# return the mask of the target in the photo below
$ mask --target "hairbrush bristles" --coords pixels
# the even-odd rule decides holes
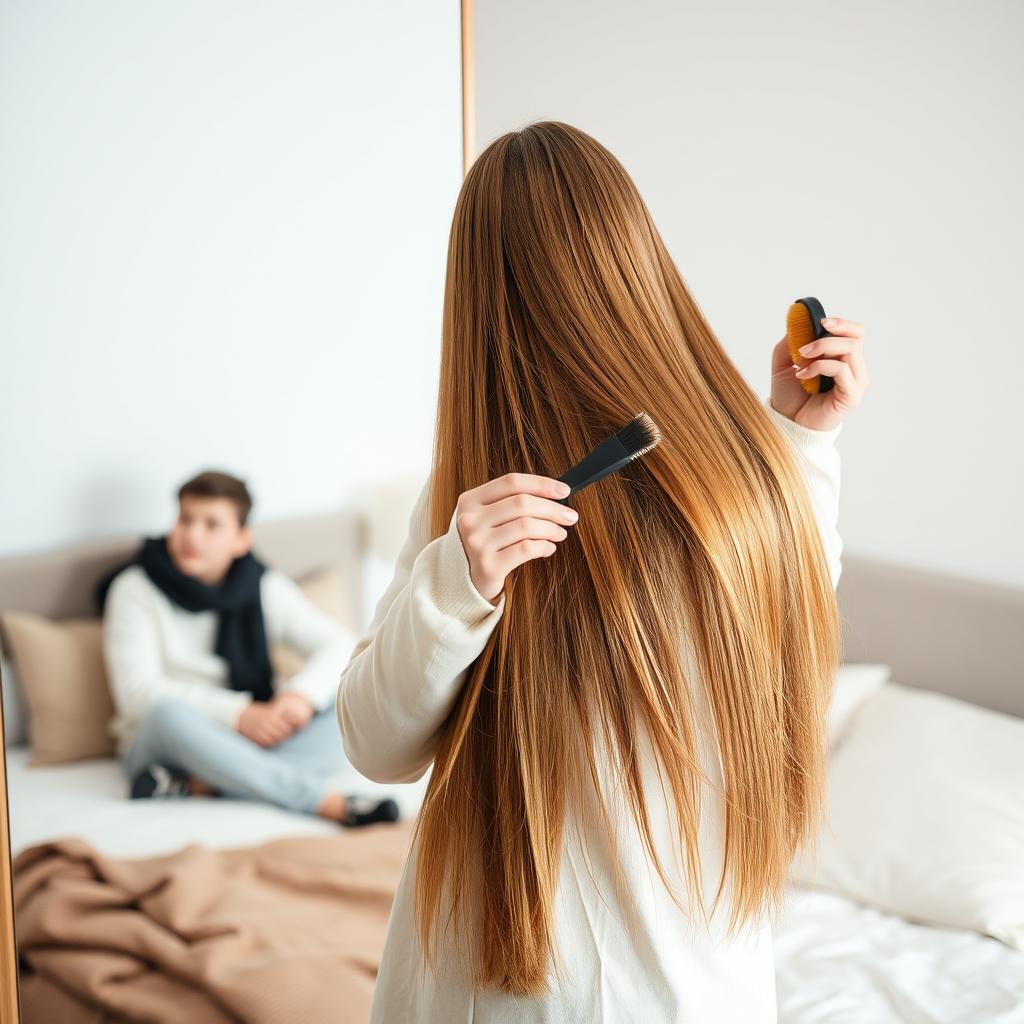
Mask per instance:
[[[817,359],[807,359],[799,350],[801,346],[830,334],[821,324],[821,320],[825,315],[823,307],[815,297],[807,297],[795,301],[790,305],[787,315],[787,336],[790,355],[793,363],[802,368]],[[808,379],[798,378],[804,390],[810,394],[828,391],[834,386],[834,378],[826,375],[817,375]]]
[[[627,452],[631,452],[633,458],[642,455],[658,444],[661,439],[661,433],[651,417],[645,412],[640,412],[628,423],[615,434]]]
[[[662,439],[661,433],[651,417],[645,412],[639,412],[630,422],[596,446],[587,456],[558,479],[570,484],[572,490],[569,496],[556,500],[565,505],[570,495],[602,479],[653,449]]]

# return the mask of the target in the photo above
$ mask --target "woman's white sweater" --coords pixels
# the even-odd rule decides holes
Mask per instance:
[[[103,652],[115,713],[108,727],[119,755],[127,750],[144,715],[157,700],[171,696],[233,729],[241,712],[253,699],[251,692],[230,689],[228,662],[214,652],[220,615],[214,610],[191,612],[175,604],[152,582],[141,565],[133,565],[117,575],[108,591],[103,620]],[[308,659],[301,671],[284,681],[274,677],[274,692],[294,691],[306,696],[317,711],[329,708],[335,702],[339,676],[358,637],[310,601],[295,581],[279,570],[268,568],[260,577],[260,596],[268,645],[286,644]]]
[[[647,855],[610,767],[604,764],[602,792],[621,822],[618,847],[631,883],[631,898],[623,906],[614,901],[603,836],[591,827],[599,818],[596,804],[585,820],[568,823],[558,901],[558,947],[569,968],[571,981],[542,999],[514,1000],[497,992],[473,993],[454,978],[423,980],[411,910],[417,848],[411,849],[393,906],[373,1003],[372,1022],[602,1022],[644,1020],[646,1024],[731,1021],[759,1024],[776,1021],[774,959],[769,929],[751,929],[745,940],[725,944],[717,931],[695,928],[671,901]],[[447,532],[430,541],[427,520],[429,476],[411,513],[409,535],[399,555],[395,574],[342,674],[335,703],[345,751],[358,772],[383,783],[409,783],[421,778],[433,761],[438,731],[449,713],[472,665],[505,610],[505,593],[494,606],[474,586],[453,511]],[[835,443],[843,424],[823,432],[800,426],[777,412],[766,398],[765,408],[798,454],[828,558],[833,587],[839,582],[842,543],[837,529],[840,462]],[[660,857],[681,893],[687,886],[673,852],[671,815],[661,793],[654,751],[646,734],[642,736],[645,787]],[[707,905],[711,905],[722,864],[725,814],[719,794],[705,785],[699,839]],[[721,765],[707,730],[701,738],[703,768],[719,787],[722,783]],[[637,927],[632,940],[622,922],[629,916]]]

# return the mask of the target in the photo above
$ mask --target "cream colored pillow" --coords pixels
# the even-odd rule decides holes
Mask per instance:
[[[107,682],[102,649],[102,621],[98,616],[57,621],[30,612],[8,611],[1,616],[27,711],[28,738],[31,745],[29,766],[63,763],[87,758],[111,756],[115,750],[113,739],[108,735],[107,726],[114,709]]]
[[[891,680],[892,670],[889,665],[882,663],[843,663],[839,667],[835,677],[828,717],[830,751],[834,755],[845,736],[855,722],[858,710],[871,695],[875,693]]]
[[[312,603],[329,615],[342,626],[351,629],[353,619],[341,568],[337,566],[328,566],[309,575],[298,581],[299,587]],[[303,668],[308,659],[284,644],[276,644],[271,647],[270,655],[274,674],[284,680],[290,678]]]
[[[800,885],[823,888],[916,922],[974,930],[1024,951],[1024,720],[940,694],[889,682],[864,700],[831,760],[826,826],[819,837],[818,861],[812,864],[805,851],[794,860],[790,879]]]

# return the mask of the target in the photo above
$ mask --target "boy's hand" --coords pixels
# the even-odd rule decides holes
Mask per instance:
[[[828,430],[834,427],[859,405],[870,382],[863,353],[864,326],[858,322],[836,318],[827,318],[822,322],[830,335],[808,343],[802,350],[802,354],[812,361],[799,374],[791,359],[787,334],[774,346],[772,358],[771,404],[777,411],[809,429]],[[821,373],[834,378],[834,386],[826,392],[810,395],[803,389],[801,381]]]
[[[314,713],[314,708],[308,699],[298,692],[285,690],[277,692],[269,703],[276,707],[284,719],[296,728],[300,728],[306,724]]]
[[[285,739],[295,731],[295,726],[283,715],[280,707],[273,701],[252,701],[242,712],[238,719],[237,726],[238,732],[262,746],[268,747],[273,746]]]

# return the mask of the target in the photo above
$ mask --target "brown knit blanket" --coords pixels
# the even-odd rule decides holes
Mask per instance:
[[[138,859],[110,858],[80,838],[64,838],[23,849],[13,862],[13,886],[23,1022],[29,1024],[141,1021],[182,1024],[363,1022],[367,1020],[392,900],[406,859],[413,822],[405,821],[340,831],[337,836],[294,836],[243,848],[215,849],[194,842],[171,854]]]

